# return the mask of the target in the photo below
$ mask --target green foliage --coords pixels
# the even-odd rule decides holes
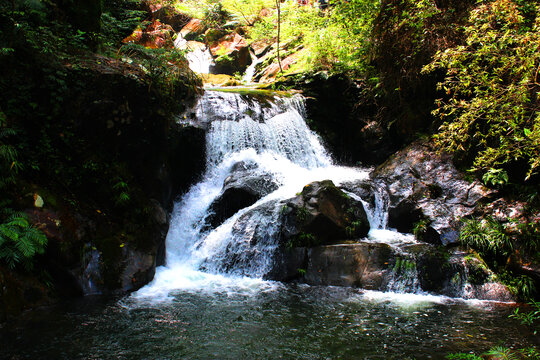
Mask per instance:
[[[296,213],[296,217],[299,222],[305,222],[308,218],[309,214],[309,210],[305,207],[301,207],[297,209]]]
[[[480,356],[474,354],[466,353],[457,353],[453,354],[448,354],[446,357],[446,359],[457,360],[480,360],[484,359]]]
[[[530,326],[537,325],[537,328],[540,320],[540,302],[532,301],[529,303],[532,309],[531,311],[527,311],[525,312],[518,308],[515,309],[513,314],[510,315],[510,317],[519,320],[522,324]],[[535,333],[536,335],[536,330]]]
[[[107,47],[117,48],[123,39],[132,33],[135,28],[144,20],[147,14],[146,11],[140,9],[140,0],[104,0],[104,10],[101,19],[102,27],[100,35],[100,40],[105,51]]]
[[[17,130],[7,126],[6,115],[0,111],[0,192],[15,182],[15,175],[22,169],[22,165],[19,160],[17,148],[10,143],[9,140],[17,135]],[[2,205],[1,200],[0,205]]]
[[[429,219],[421,219],[413,225],[413,233],[417,239],[422,240],[427,231],[428,227],[430,223]]]
[[[503,360],[517,360],[518,358],[517,354],[513,353],[511,349],[500,346],[496,346],[489,350],[486,354],[488,356]]]
[[[233,19],[241,22],[246,25],[251,26],[257,21],[262,10],[266,8],[270,8],[276,5],[274,0],[222,0],[223,7],[232,15]]]
[[[439,147],[455,154],[458,159],[472,158],[472,171],[485,175],[488,181],[507,182],[501,169],[512,167],[520,169],[510,175],[521,175],[526,180],[536,173],[540,165],[540,102],[537,94],[540,89],[538,70],[540,63],[540,6],[527,4],[527,12],[534,6],[536,20],[531,23],[523,14],[516,2],[509,0],[497,0],[479,6],[471,12],[469,23],[465,28],[466,43],[437,53],[433,62],[424,68],[425,72],[441,69],[446,70],[446,77],[438,86],[449,98],[437,100],[437,109],[433,112],[444,121],[436,138]]]
[[[31,269],[33,265],[32,261],[35,255],[39,254],[43,254],[45,248],[47,244],[47,238],[40,230],[32,226],[24,214],[14,213],[7,217],[3,223],[0,223],[0,261],[4,262],[9,268],[13,269],[16,265],[21,264],[27,269]]]
[[[495,169],[491,168],[483,175],[482,179],[485,185],[500,186],[507,184],[509,180],[508,175],[506,171],[502,169]]]
[[[115,179],[115,183],[112,187],[115,193],[115,204],[119,206],[125,205],[128,204],[131,198],[129,194],[129,185],[120,178]]]
[[[540,359],[540,353],[534,347],[515,350],[502,346],[495,346],[482,355],[482,356],[470,353],[460,353],[448,354],[445,359],[460,360],[480,360],[485,358],[503,360],[533,359]]]
[[[287,244],[287,248],[290,249],[296,247],[313,247],[319,245],[320,245],[319,241],[313,234],[309,233],[302,232],[290,240],[289,240]]]
[[[518,234],[520,240],[520,244],[526,251],[534,256],[536,256],[539,261],[540,259],[540,223],[532,221],[530,222],[517,222],[517,226]]]
[[[158,89],[162,92],[171,96],[177,94],[179,90],[189,87],[193,94],[198,91],[196,87],[200,82],[196,75],[190,70],[184,52],[176,49],[153,49],[132,43],[128,43],[120,48],[118,55],[124,62],[137,64],[144,72],[147,76],[147,80],[150,86]]]
[[[503,256],[507,257],[513,249],[513,244],[510,238],[507,234],[503,226],[496,220],[492,218],[487,218],[483,220],[471,219],[464,219],[460,234],[460,242],[464,245],[471,247],[478,251],[483,255]]]

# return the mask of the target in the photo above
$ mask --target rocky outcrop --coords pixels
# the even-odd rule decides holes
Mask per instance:
[[[159,20],[154,20],[144,28],[138,28],[129,36],[124,39],[122,43],[132,43],[155,49],[158,48],[167,48],[172,49],[174,45],[172,37],[174,33],[173,28],[169,25],[161,23]]]
[[[178,35],[186,40],[195,40],[196,38],[204,33],[206,29],[202,20],[200,19],[192,19],[182,28],[178,34]]]
[[[237,72],[243,73],[252,60],[249,52],[249,48],[246,40],[238,33],[234,32],[210,44],[210,51],[214,59],[215,64],[210,67],[210,72],[214,74],[225,74],[232,75]]]
[[[162,22],[171,26],[175,32],[179,31],[187,25],[192,19],[185,14],[178,12],[174,7],[170,6],[163,6],[160,4],[155,4],[150,6],[152,20],[158,20]]]
[[[263,172],[253,163],[239,162],[232,167],[231,171],[231,175],[225,179],[221,193],[213,202],[210,206],[209,215],[206,220],[211,228],[215,228],[238,211],[253,204],[258,200],[277,189],[277,184],[271,175]]]
[[[514,298],[507,287],[501,284],[478,256],[460,249],[448,250],[440,249],[428,244],[409,245],[398,249],[387,244],[361,241],[357,243],[321,246],[310,248],[294,248],[277,257],[276,271],[272,275],[278,279],[288,281],[293,280],[314,285],[350,286],[370,290],[405,292],[411,293],[427,291],[431,293],[461,298],[506,301],[512,301]]]
[[[460,219],[474,214],[480,204],[490,201],[494,193],[485,187],[477,181],[469,182],[465,180],[463,175],[453,165],[450,157],[445,155],[439,155],[428,143],[416,142],[395,154],[386,162],[374,171],[373,176],[375,180],[384,182],[387,186],[390,201],[388,213],[388,226],[403,232],[411,233],[414,227],[422,223],[423,227],[419,233],[421,240],[435,244],[449,245],[457,243],[460,226]]]
[[[314,182],[305,186],[301,193],[296,197],[288,201],[283,207],[282,212],[284,216],[282,226],[283,242],[291,247],[312,246],[336,243],[342,240],[360,238],[366,236],[369,230],[369,223],[362,203],[353,199],[337,187],[329,180]]]
[[[2,308],[2,303],[27,292],[33,294],[28,301],[21,301],[21,308],[40,305],[43,299],[101,293],[112,293],[136,290],[151,280],[156,266],[164,262],[164,243],[168,222],[167,215],[175,196],[185,191],[204,169],[205,151],[205,130],[176,123],[175,115],[195,99],[186,79],[184,83],[174,83],[165,95],[153,84],[149,86],[140,68],[103,56],[79,58],[78,67],[64,66],[61,70],[66,73],[66,90],[54,121],[36,117],[25,118],[19,125],[28,130],[28,140],[38,144],[42,135],[56,144],[49,149],[54,154],[65,154],[52,161],[48,157],[37,158],[49,165],[40,167],[39,175],[25,180],[16,206],[26,211],[32,223],[47,235],[48,243],[45,254],[36,258],[36,273],[18,277],[19,271],[1,270],[0,289],[9,281],[9,292],[0,292],[0,315],[20,308],[10,306]],[[46,281],[52,286],[39,297],[33,284]],[[39,132],[32,131],[44,123],[48,125]],[[55,86],[44,81],[39,85],[48,88]],[[59,182],[43,182],[43,179],[63,179]],[[47,274],[47,278],[41,277],[40,273]],[[43,114],[53,113],[44,109]]]
[[[216,86],[238,86],[242,84],[239,80],[230,75],[222,74],[202,74],[201,76],[205,85]]]

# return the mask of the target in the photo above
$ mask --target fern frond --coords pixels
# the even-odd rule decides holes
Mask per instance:
[[[4,144],[0,144],[0,158],[3,158],[6,162],[10,163],[16,160],[18,156],[18,153],[14,146]]]

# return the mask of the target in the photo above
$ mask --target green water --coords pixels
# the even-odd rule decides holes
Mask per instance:
[[[351,289],[328,287],[281,286],[276,289],[249,294],[211,293],[194,291],[177,293],[168,301],[157,303],[126,298],[118,300],[98,298],[70,302],[59,306],[30,312],[4,325],[0,332],[0,358],[11,359],[408,359],[440,359],[450,352],[485,351],[495,345],[522,347],[538,344],[538,339],[524,326],[507,316],[513,311],[510,305],[491,303],[468,303],[437,298],[386,299],[379,293],[364,293]]]

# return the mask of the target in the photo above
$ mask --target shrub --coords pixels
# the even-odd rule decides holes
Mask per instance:
[[[32,261],[35,255],[39,254],[43,254],[45,248],[47,244],[47,238],[40,230],[32,226],[24,215],[15,213],[8,217],[6,221],[0,225],[0,260],[6,264],[9,268],[13,269],[17,264],[21,264],[27,269],[32,268]]]
[[[510,0],[498,0],[479,6],[471,12],[469,23],[465,28],[466,41],[464,45],[457,46],[436,54],[432,63],[424,68],[424,72],[446,69],[446,78],[437,85],[449,98],[437,100],[437,108],[433,113],[444,121],[436,138],[439,148],[455,154],[457,159],[466,160],[471,158],[472,170],[482,175],[503,168],[516,168],[521,171],[511,173],[529,179],[540,168],[540,99],[536,96],[539,89],[538,68],[540,64],[540,5],[534,5],[537,18],[526,18],[516,3]]]
[[[513,249],[513,245],[503,226],[496,220],[490,217],[484,220],[470,219],[463,219],[464,224],[460,232],[460,241],[462,244],[473,248],[485,255],[500,256],[508,256]]]

